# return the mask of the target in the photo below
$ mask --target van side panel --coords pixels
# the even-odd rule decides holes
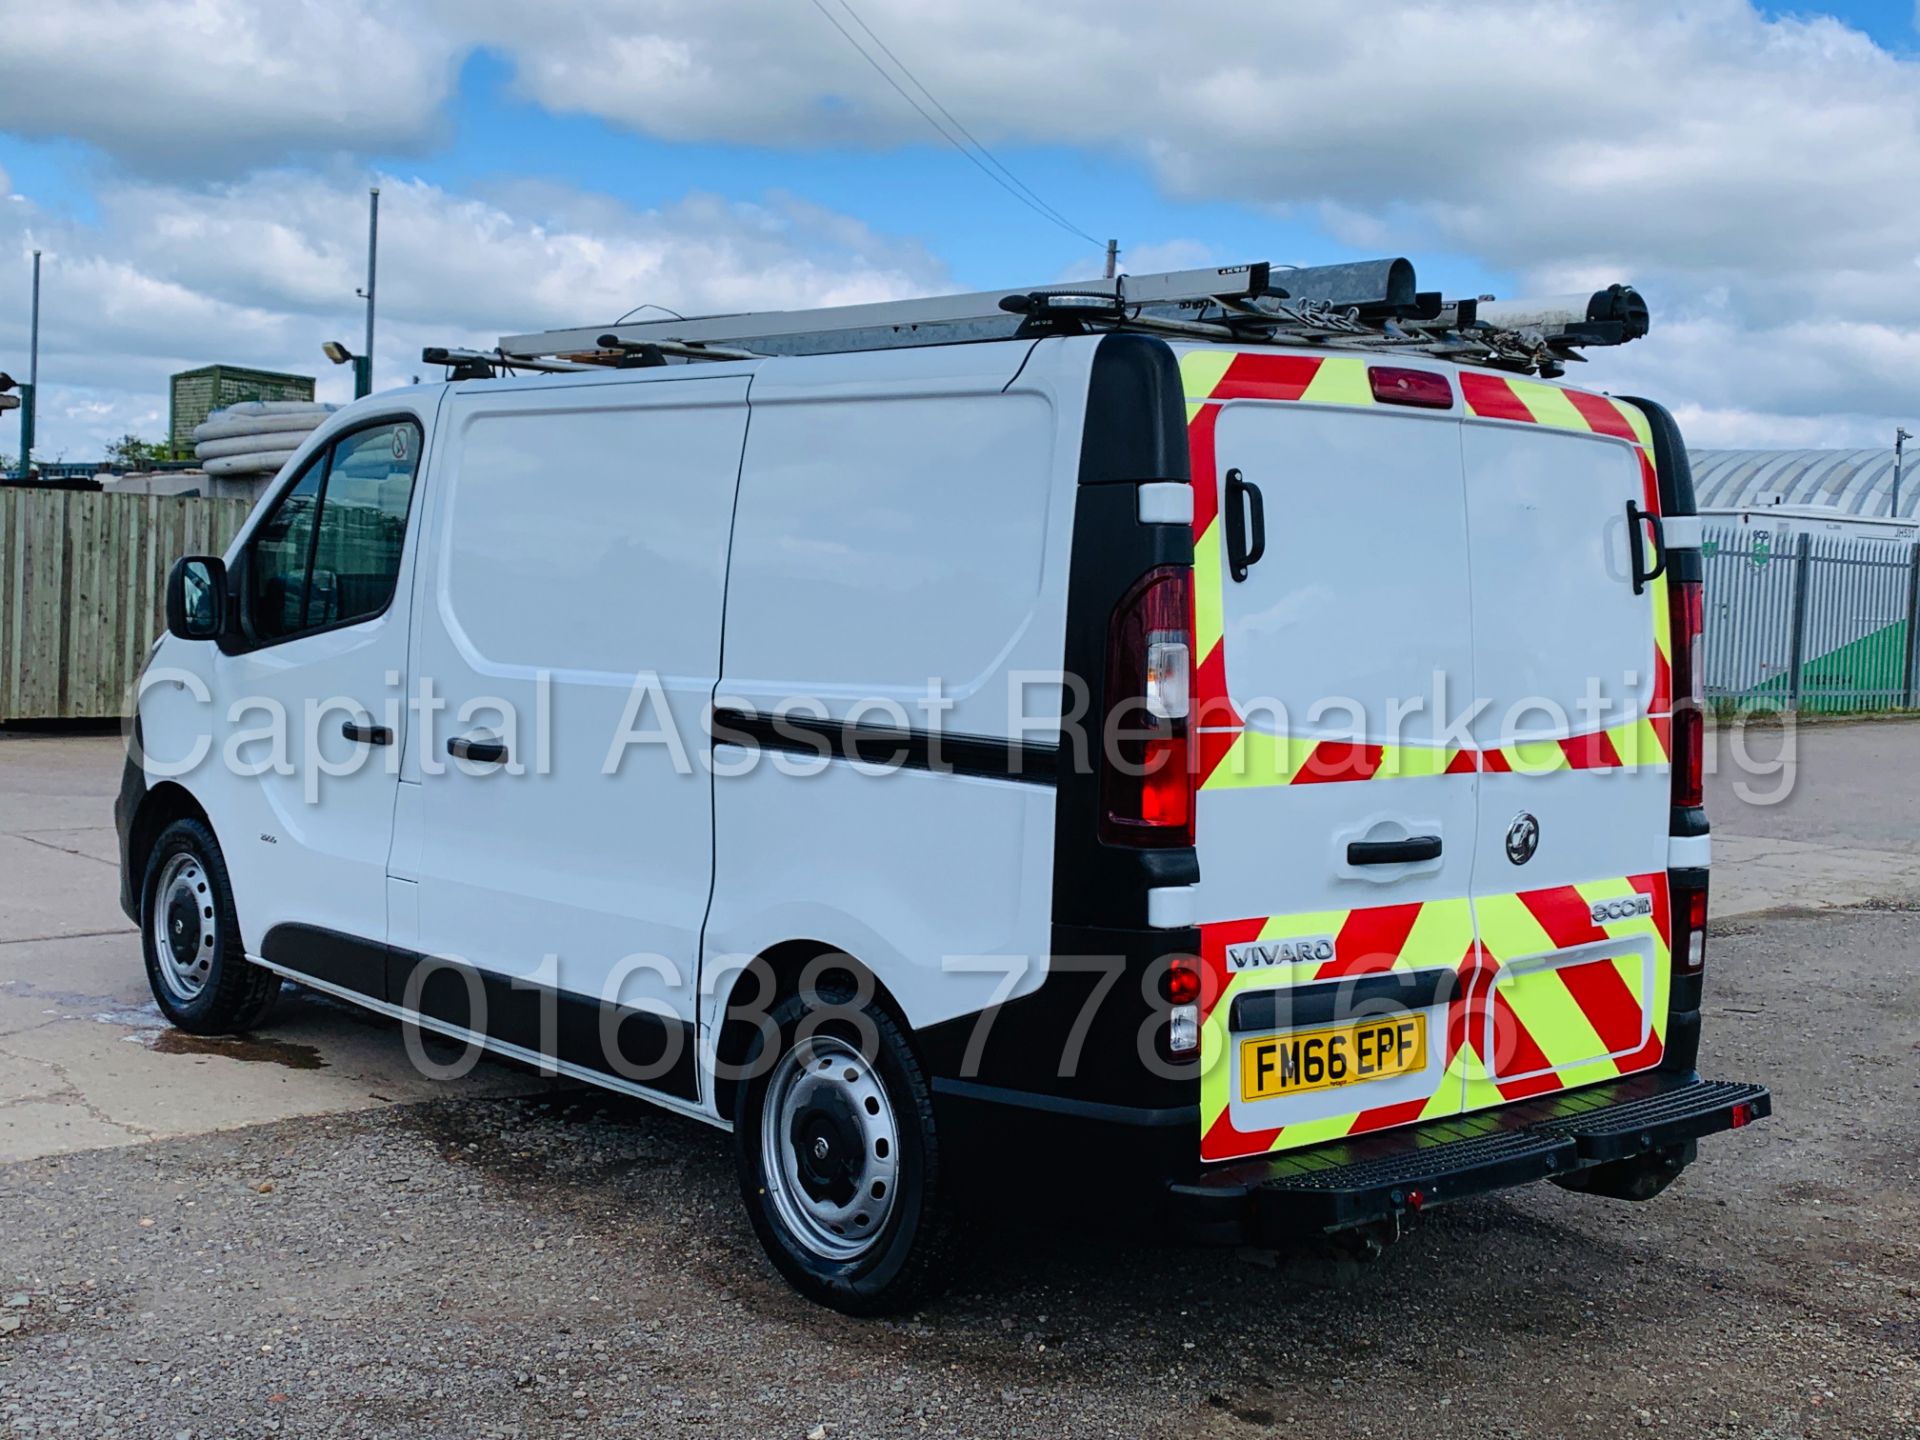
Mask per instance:
[[[705,375],[688,367],[688,376],[622,385],[562,385],[456,392],[446,406],[444,468],[428,542],[417,656],[445,703],[402,788],[417,793],[421,836],[408,855],[395,848],[394,879],[417,887],[418,950],[508,982],[490,992],[486,1028],[495,1035],[515,1011],[537,1018],[542,996],[558,991],[563,1017],[569,997],[645,1013],[668,1046],[695,1025],[698,945],[711,878],[711,783],[703,757],[706,710],[718,672],[728,533],[747,417],[745,377]],[[658,1067],[624,1077],[691,1098],[692,1061],[683,1043]],[[416,964],[395,967],[389,999],[413,1008],[410,987],[433,1014],[435,993]],[[455,742],[500,742],[506,760],[459,759]]]
[[[1053,738],[1071,510],[1054,482],[1061,457],[1057,421],[1048,398],[1032,391],[1004,393],[1027,349],[996,346],[768,362],[757,375],[730,564],[722,706],[744,703],[766,714],[795,697],[818,697],[831,715],[958,736],[1009,737],[1018,726],[1009,712],[1009,690],[1039,718],[1036,735]],[[944,709],[928,709],[929,683],[936,681]],[[789,387],[786,377],[794,365],[803,379]]]
[[[1073,446],[1061,444],[1061,418],[1045,391],[1007,391],[1030,347],[980,346],[767,362],[755,377],[729,569],[722,674],[716,695],[715,886],[704,942],[703,1005],[710,1029],[739,969],[772,947],[798,941],[844,951],[876,974],[916,1030],[1036,988],[1046,974],[1053,846],[1052,750],[1059,731],[1059,671],[1071,519]],[[771,732],[769,719],[797,699],[796,715],[825,715],[891,737],[864,754],[882,763],[905,742],[917,755],[902,769],[865,764],[844,746],[845,723],[817,724],[803,743]],[[940,746],[937,773],[923,751],[930,733]],[[1023,728],[1031,749],[1010,753]]]

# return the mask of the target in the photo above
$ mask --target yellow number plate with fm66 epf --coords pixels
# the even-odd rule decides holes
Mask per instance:
[[[1240,1087],[1242,1101],[1257,1101],[1346,1086],[1421,1071],[1427,1066],[1427,1016],[1420,1014],[1402,1014],[1330,1027],[1247,1039],[1241,1042]]]

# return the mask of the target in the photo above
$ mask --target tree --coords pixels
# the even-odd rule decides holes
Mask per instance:
[[[110,468],[129,470],[141,470],[171,459],[168,447],[147,442],[130,433],[122,436],[107,448],[105,459]]]

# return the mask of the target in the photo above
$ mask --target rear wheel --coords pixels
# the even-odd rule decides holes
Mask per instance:
[[[736,1157],[743,1195],[755,1231],[776,1267],[803,1295],[849,1314],[870,1315],[905,1309],[943,1288],[955,1253],[956,1230],[944,1183],[929,1086],[900,1028],[880,1006],[796,995],[777,1007],[771,1017],[779,1033],[778,1058],[744,1083],[735,1112]]]
[[[173,1026],[198,1034],[225,1034],[248,1030],[262,1023],[281,987],[280,977],[245,960],[229,882],[221,851],[209,828],[195,819],[180,819],[167,826],[150,853],[142,893],[142,938],[147,974],[156,1002]]]

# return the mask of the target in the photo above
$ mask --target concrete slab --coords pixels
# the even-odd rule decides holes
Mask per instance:
[[[20,834],[0,833],[0,943],[117,931],[132,932],[131,924],[119,907],[117,865],[109,866],[90,856],[40,843]]]
[[[1875,901],[1920,901],[1920,855],[1854,847],[1842,847],[1764,837],[1715,834],[1712,911],[1716,919],[1782,909],[1826,909],[1861,905]]]
[[[126,933],[0,944],[0,1162],[49,1153],[423,1100],[448,1094],[494,1095],[531,1093],[549,1083],[527,1072],[483,1059],[461,1080],[433,1080],[414,1066],[401,1026],[311,992],[290,986],[266,1024],[253,1037],[198,1038],[170,1028],[150,998],[136,936]],[[455,1047],[429,1039],[431,1061],[442,1067],[459,1054]]]
[[[118,845],[116,832],[111,824],[78,827],[65,827],[17,832],[22,839],[59,851],[94,860],[117,870],[118,863]]]

